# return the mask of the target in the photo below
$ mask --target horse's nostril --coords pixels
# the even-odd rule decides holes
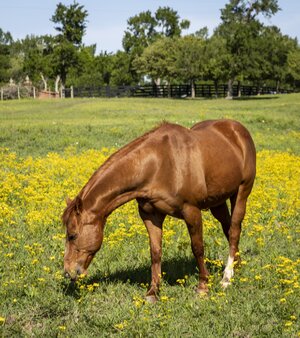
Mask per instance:
[[[67,272],[65,272],[64,275],[64,277],[70,279],[71,277],[69,273]]]

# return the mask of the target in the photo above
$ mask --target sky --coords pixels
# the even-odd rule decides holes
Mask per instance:
[[[224,7],[230,0],[146,0],[142,1],[134,0],[77,0],[88,12],[86,33],[83,40],[86,45],[96,44],[98,53],[102,51],[115,52],[122,49],[122,39],[127,26],[127,19],[143,11],[150,10],[153,14],[160,7],[164,7],[168,6],[177,11],[181,19],[188,19],[191,23],[189,30],[184,33],[192,33],[207,25],[210,35],[220,22],[220,9]],[[0,0],[0,28],[5,32],[9,31],[15,40],[24,38],[27,35],[46,35],[44,34],[56,35],[57,33],[54,28],[54,24],[50,20],[55,11],[57,5],[60,1],[67,6],[73,3],[74,0]],[[266,25],[275,25],[279,27],[282,33],[294,38],[297,37],[300,42],[300,0],[278,0],[281,10],[270,19],[264,21]]]

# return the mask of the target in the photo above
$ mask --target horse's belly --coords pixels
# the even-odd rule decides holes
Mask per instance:
[[[199,208],[200,209],[208,209],[219,205],[223,203],[235,193],[237,191],[233,191],[231,192],[227,192],[222,194],[222,193],[214,195],[207,196],[206,198],[199,201],[197,205]]]

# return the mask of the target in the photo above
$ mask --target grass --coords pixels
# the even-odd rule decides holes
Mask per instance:
[[[285,150],[287,142],[291,151],[297,151],[298,140],[294,141],[295,137],[290,137],[290,132],[300,131],[300,121],[299,117],[300,105],[299,94],[281,96],[264,96],[250,100],[179,100],[157,99],[84,99],[48,101],[4,101],[0,103],[0,142],[3,146],[8,147],[22,156],[32,156],[45,155],[51,151],[62,153],[66,147],[72,145],[77,147],[80,151],[90,149],[99,149],[104,146],[111,148],[121,146],[165,120],[189,126],[201,120],[219,118],[231,118],[238,119],[250,129],[256,142],[258,149],[266,149]]]
[[[299,211],[300,153],[300,94],[254,98],[249,100],[219,100],[91,99],[47,101],[0,101],[0,335],[4,337],[94,337],[225,337],[300,337],[300,262],[299,255],[300,233]],[[220,287],[223,265],[228,253],[227,244],[219,225],[207,212],[203,212],[207,263],[211,276],[209,286],[210,292],[208,298],[198,298],[194,292],[197,281],[197,272],[185,226],[181,221],[170,218],[165,221],[163,249],[163,280],[159,302],[153,305],[143,302],[150,278],[150,259],[147,234],[137,214],[135,202],[131,202],[114,212],[108,219],[103,246],[92,263],[87,277],[71,286],[62,276],[64,233],[60,219],[67,195],[74,197],[93,172],[112,151],[164,120],[172,121],[189,126],[201,120],[221,117],[235,118],[245,124],[253,135],[258,151],[258,171],[255,186],[250,198],[241,239],[242,266],[236,273],[231,287],[224,292]]]

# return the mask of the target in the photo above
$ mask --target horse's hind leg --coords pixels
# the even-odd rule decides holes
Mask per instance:
[[[218,206],[210,208],[210,210],[213,216],[221,223],[224,234],[229,242],[229,233],[231,221],[231,219],[226,202],[224,202],[224,203]]]
[[[151,285],[146,295],[147,301],[151,302],[155,302],[159,291],[159,287],[161,275],[161,267],[162,245],[162,226],[165,216],[154,209],[153,212],[149,213],[143,210],[141,206],[139,206],[139,213],[147,229],[149,237],[150,244],[151,262]]]
[[[245,185],[241,185],[235,199],[235,196],[231,202],[232,204],[232,209],[231,222],[229,232],[229,255],[226,267],[225,268],[223,278],[221,284],[225,288],[230,285],[230,281],[234,274],[234,262],[239,260],[239,251],[238,247],[240,238],[241,230],[241,224],[246,212],[246,205],[247,199],[250,193],[252,185],[250,186]]]
[[[205,265],[204,258],[204,252],[203,235],[201,211],[197,208],[193,206],[189,205],[185,205],[183,209],[183,216],[188,228],[189,233],[191,240],[191,244],[193,253],[197,262],[199,270],[199,283],[197,289],[197,293],[207,293],[208,289],[207,286],[208,276],[208,272]]]

